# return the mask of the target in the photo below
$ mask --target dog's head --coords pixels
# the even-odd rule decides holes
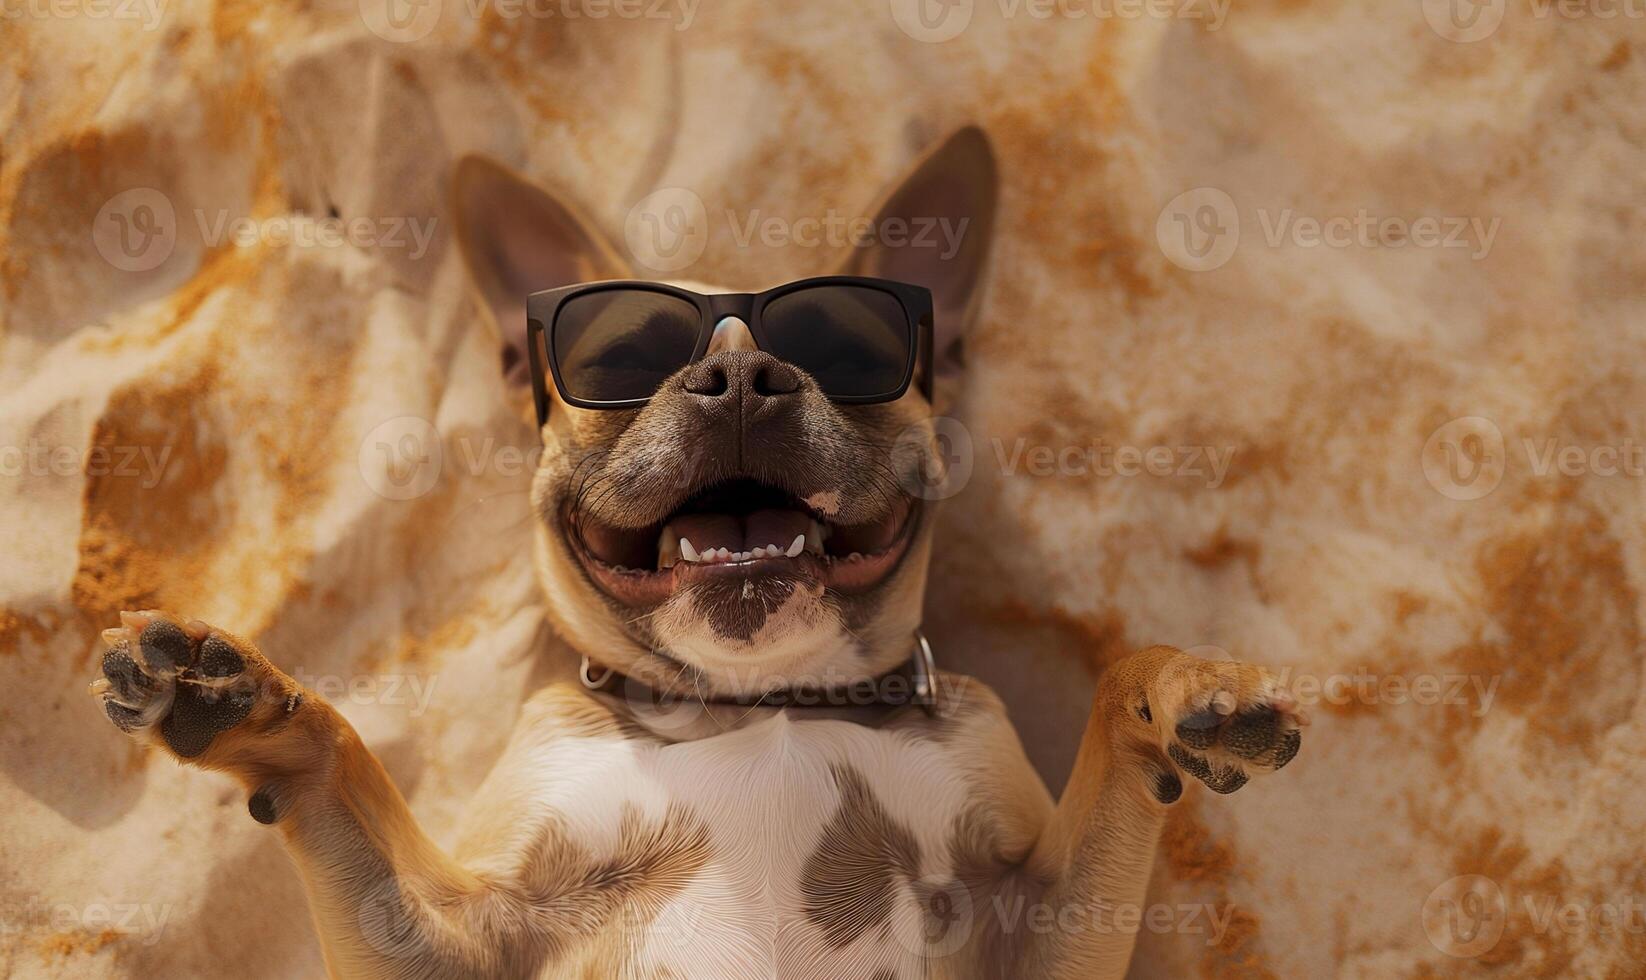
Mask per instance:
[[[880,674],[907,658],[920,617],[933,520],[927,485],[942,464],[932,422],[934,408],[915,384],[896,402],[851,406],[832,402],[804,370],[757,349],[745,324],[732,318],[717,324],[708,355],[668,378],[643,408],[617,411],[574,409],[549,384],[550,410],[531,498],[538,525],[536,560],[554,619],[566,640],[593,660],[663,688],[747,695],[779,685]],[[920,356],[932,359],[939,403],[952,396],[962,337],[989,246],[996,190],[994,159],[983,133],[967,127],[932,148],[881,200],[863,243],[846,254],[841,272],[913,282],[933,292],[936,342]],[[460,241],[473,278],[504,340],[503,369],[509,385],[529,401],[530,382],[524,352],[525,297],[531,292],[584,281],[636,276],[575,206],[483,158],[469,157],[457,166],[454,198]],[[686,559],[718,548],[750,552],[756,560],[720,565]],[[731,292],[719,284],[675,281],[698,292]]]

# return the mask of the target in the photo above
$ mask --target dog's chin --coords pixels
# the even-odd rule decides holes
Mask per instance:
[[[921,513],[916,501],[905,496],[886,502],[879,517],[856,523],[841,523],[781,489],[751,480],[737,480],[715,485],[684,500],[663,521],[641,528],[623,528],[572,508],[561,515],[567,545],[595,588],[615,603],[641,614],[667,607],[697,609],[717,631],[729,637],[747,639],[797,601],[820,601],[823,595],[854,596],[875,591],[895,573],[907,552]]]

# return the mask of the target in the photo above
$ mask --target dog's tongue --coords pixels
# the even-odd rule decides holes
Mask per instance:
[[[701,513],[678,516],[670,522],[671,535],[686,538],[698,552],[723,548],[733,553],[774,546],[787,549],[796,537],[806,533],[810,524],[810,516],[800,510],[766,509],[743,515]]]

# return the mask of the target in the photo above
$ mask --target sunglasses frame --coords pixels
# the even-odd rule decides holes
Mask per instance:
[[[704,358],[716,325],[727,316],[739,317],[748,327],[759,349],[769,351],[761,316],[770,301],[804,289],[826,286],[850,286],[874,289],[894,296],[905,314],[914,344],[899,385],[883,395],[827,396],[838,404],[871,404],[893,401],[905,395],[919,364],[922,392],[929,401],[932,397],[933,373],[933,305],[929,289],[897,280],[837,275],[796,280],[759,293],[727,293],[707,294],[648,280],[611,280],[583,283],[530,293],[526,303],[526,344],[539,425],[546,423],[551,409],[547,385],[550,375],[563,401],[577,408],[603,410],[639,408],[654,397],[603,401],[572,397],[562,377],[552,340],[553,327],[562,306],[572,299],[595,292],[623,289],[661,293],[692,303],[700,313],[699,336],[687,365]]]

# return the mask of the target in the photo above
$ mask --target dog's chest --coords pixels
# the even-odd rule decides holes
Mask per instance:
[[[990,736],[976,724],[955,724],[938,733],[918,726],[876,729],[838,720],[812,720],[776,713],[716,737],[670,743],[618,731],[595,731],[545,715],[518,734],[476,805],[478,821],[464,850],[492,852],[493,861],[531,863],[532,841],[551,838],[625,893],[615,922],[602,923],[575,958],[586,965],[621,963],[636,975],[865,976],[916,964],[928,948],[932,909],[950,909],[961,898],[959,882],[1007,865],[1033,838],[1051,805],[1009,734],[1004,751],[978,751],[979,739]],[[502,825],[514,826],[512,853],[495,853],[494,842]]]

